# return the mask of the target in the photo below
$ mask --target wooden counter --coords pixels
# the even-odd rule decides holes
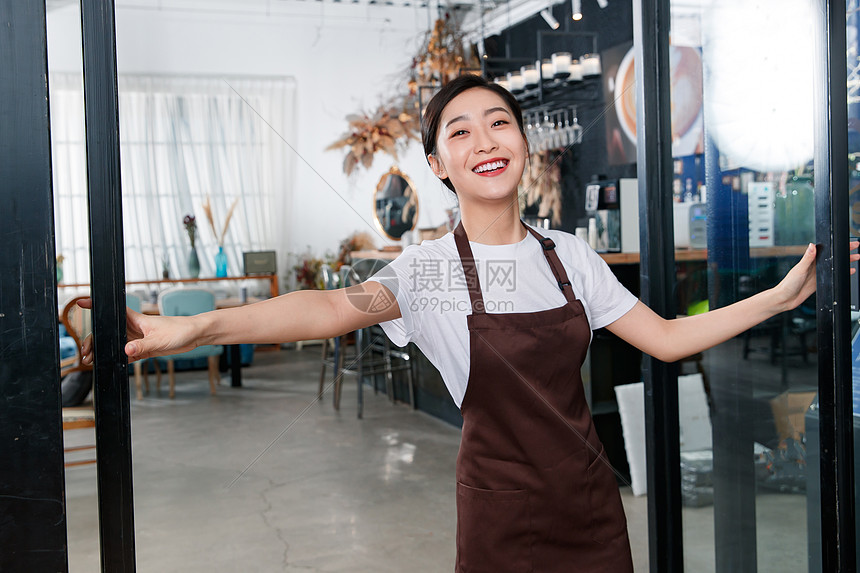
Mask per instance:
[[[763,247],[750,248],[750,256],[753,258],[762,258],[792,256],[802,256],[807,248],[807,245],[797,245],[793,246]],[[610,265],[638,264],[640,261],[640,253],[600,253],[600,256]],[[686,261],[705,261],[708,257],[708,253],[707,249],[677,249],[675,252],[675,260],[683,262]]]
[[[781,257],[786,256],[802,256],[806,249],[806,245],[799,245],[795,246],[759,247],[750,249],[750,256],[754,258]],[[636,253],[600,253],[601,257],[610,265],[640,264],[640,253]],[[394,260],[403,251],[395,251],[368,250],[364,251],[356,251],[351,254],[354,259],[365,259],[372,258],[388,260]],[[677,249],[675,253],[675,261],[707,261],[707,249]]]

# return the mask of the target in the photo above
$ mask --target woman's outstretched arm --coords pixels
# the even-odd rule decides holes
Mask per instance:
[[[667,320],[656,314],[640,301],[629,312],[607,327],[613,333],[644,352],[665,362],[673,362],[712,347],[740,334],[774,315],[797,307],[813,293],[816,287],[815,268],[816,248],[811,243],[799,263],[793,267],[778,285],[739,302],[699,315]],[[851,254],[851,261],[860,260],[860,255]],[[860,243],[852,242],[851,249],[856,249]]]
[[[395,298],[387,288],[374,280],[347,288],[327,291],[297,291],[250,305],[214,311],[187,317],[148,316],[127,309],[127,343],[125,349],[130,361],[156,356],[175,354],[206,344],[277,343],[313,339],[332,338],[370,325],[401,317],[400,310]],[[83,363],[92,363],[92,338],[88,337],[82,345]],[[80,303],[83,308],[91,308],[92,299],[84,299]]]

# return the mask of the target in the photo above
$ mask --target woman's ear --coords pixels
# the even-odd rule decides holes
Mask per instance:
[[[432,154],[428,154],[427,160],[434,174],[441,180],[445,180],[448,176],[443,164]]]

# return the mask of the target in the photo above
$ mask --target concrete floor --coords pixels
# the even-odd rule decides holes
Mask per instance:
[[[366,391],[365,419],[356,419],[355,382],[347,377],[340,413],[332,410],[330,388],[322,402],[315,401],[319,374],[319,347],[310,346],[301,351],[257,352],[253,366],[244,370],[244,388],[233,389],[225,376],[216,398],[209,395],[205,372],[178,372],[176,399],[152,392],[141,401],[132,401],[136,551],[138,572],[366,572],[385,573],[453,571],[454,558],[455,508],[454,470],[460,430],[401,404],[392,405],[384,395]],[[66,473],[70,566],[72,573],[99,571],[99,555],[95,466],[70,467]],[[789,525],[805,522],[805,510],[793,496],[764,496],[760,519],[785,524],[761,541],[760,571],[802,571],[805,530]],[[684,509],[687,571],[713,571],[713,508]],[[647,572],[647,501],[622,488],[636,572]],[[91,430],[66,432],[69,445],[93,440]],[[766,557],[793,547],[778,566]],[[760,521],[761,531],[772,531]]]

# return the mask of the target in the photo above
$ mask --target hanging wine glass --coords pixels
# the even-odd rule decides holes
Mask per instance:
[[[570,121],[569,110],[564,110],[560,112],[563,116],[564,125],[560,129],[560,146],[562,150],[566,150],[571,143],[570,138]]]
[[[525,115],[526,127],[526,138],[528,142],[530,148],[534,147],[535,143],[534,139],[535,133],[534,134],[535,127],[532,122],[533,118],[531,114],[526,113]]]
[[[583,136],[583,130],[582,126],[578,123],[578,116],[577,107],[573,107],[572,110],[573,116],[571,129],[573,134],[574,134],[573,139],[573,144],[581,144]]]
[[[545,128],[540,118],[540,114],[537,112],[535,112],[535,120],[534,143],[534,150],[537,152],[541,151],[541,148],[544,135]]]
[[[545,127],[541,143],[541,151],[548,151],[551,147],[551,142],[553,131],[555,126],[550,118],[548,110],[545,110],[544,113],[543,123]]]
[[[566,138],[566,134],[563,123],[564,115],[564,111],[558,111],[555,115],[557,116],[556,123],[555,148],[563,151],[567,147]]]

